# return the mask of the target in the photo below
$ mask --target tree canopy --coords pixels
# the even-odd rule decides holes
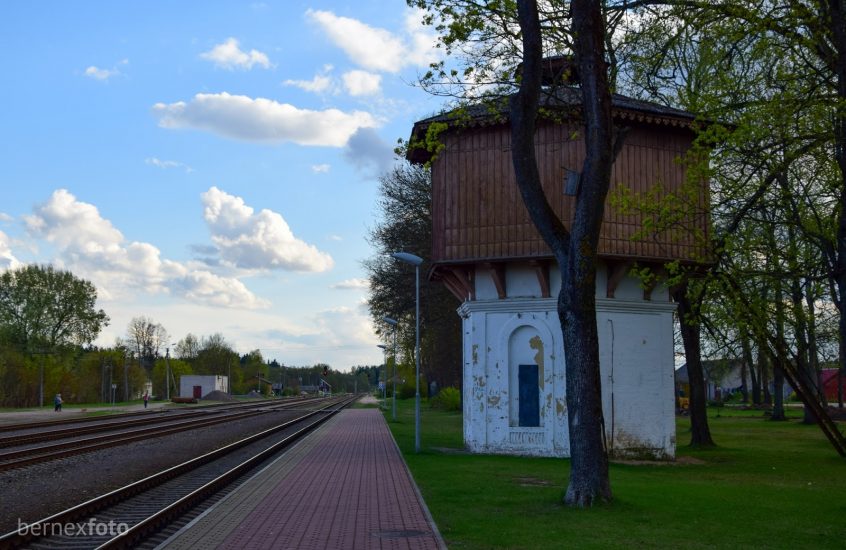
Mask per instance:
[[[400,321],[398,328],[399,353],[412,362],[415,342],[415,271],[389,256],[392,252],[403,251],[412,253],[424,259],[420,274],[425,274],[431,256],[432,220],[430,171],[425,167],[402,163],[380,178],[379,220],[370,233],[370,241],[376,250],[375,255],[363,262],[370,281],[369,307],[378,331],[392,348],[392,327],[387,326],[383,320],[386,316]],[[421,276],[421,366],[424,377],[442,386],[459,385],[461,373],[460,319],[455,312],[457,301],[441,284],[429,281]]]
[[[109,318],[103,310],[96,308],[97,290],[91,282],[79,278],[67,271],[58,270],[50,266],[28,265],[19,269],[6,271],[0,275],[0,327],[7,339],[26,353],[30,353],[63,346],[87,344],[96,339],[103,327],[108,324]]]

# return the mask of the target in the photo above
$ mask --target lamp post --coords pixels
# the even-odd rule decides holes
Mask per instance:
[[[386,408],[386,398],[387,376],[387,346],[382,344],[376,345],[383,350],[383,370],[384,374],[383,397],[383,408]]]
[[[382,318],[384,322],[393,327],[394,337],[394,343],[392,351],[394,360],[392,382],[392,419],[396,421],[397,404],[396,403],[396,378],[397,360],[396,351],[397,329],[398,321],[386,316]]]
[[[129,394],[128,373],[128,356],[126,352],[124,354],[124,400],[129,401]]]
[[[415,354],[415,452],[420,453],[420,402],[419,379],[420,355],[420,325],[419,312],[420,308],[419,299],[419,269],[423,259],[413,254],[402,252],[396,252],[391,254],[392,257],[401,261],[415,266],[416,283],[415,286],[415,300],[416,308],[415,315],[416,327],[415,331],[416,335]]]
[[[170,375],[169,354],[169,346],[166,350],[166,371],[165,376],[166,396],[166,401],[169,402],[170,400],[170,391],[169,384],[170,380],[169,379]]]

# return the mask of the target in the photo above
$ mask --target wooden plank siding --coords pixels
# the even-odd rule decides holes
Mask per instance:
[[[536,231],[523,204],[514,180],[511,158],[509,128],[505,125],[466,128],[441,135],[446,147],[433,162],[433,258],[435,262],[472,262],[482,259],[499,260],[550,256],[549,250]],[[664,261],[675,259],[694,261],[705,257],[704,245],[693,235],[692,228],[707,236],[707,189],[703,184],[692,212],[678,227],[639,239],[633,237],[642,227],[643,214],[636,212],[624,214],[607,202],[599,247],[600,256]],[[679,190],[686,174],[680,160],[691,143],[692,133],[684,128],[641,124],[631,129],[613,168],[610,198],[619,186],[627,186],[636,193],[645,193],[656,185],[670,191]],[[539,125],[536,137],[536,147],[542,184],[551,204],[567,227],[574,217],[574,199],[564,194],[565,174],[566,169],[580,171],[585,155],[582,129],[576,125],[546,123]]]

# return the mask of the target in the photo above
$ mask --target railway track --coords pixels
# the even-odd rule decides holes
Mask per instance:
[[[0,548],[133,548],[193,511],[210,499],[221,498],[221,491],[229,490],[247,478],[298,440],[309,433],[352,401],[355,397],[336,399],[313,411],[303,411],[297,417],[198,457],[174,466],[41,520],[26,525],[0,538]]]
[[[139,417],[149,417],[157,415],[181,415],[192,414],[202,411],[206,412],[210,411],[255,406],[272,403],[279,403],[283,401],[298,401],[302,398],[282,398],[251,401],[240,403],[218,403],[182,409],[169,409],[147,410],[132,412],[123,412],[99,416],[93,416],[74,418],[66,418],[37,422],[29,422],[10,424],[0,424],[0,432],[28,432],[37,429],[79,424],[84,425],[95,425],[108,423],[123,422],[130,418]]]
[[[0,452],[0,472],[79,454],[138,441],[246,418],[258,415],[268,411],[287,410],[305,406],[320,399],[310,399],[285,402],[264,402],[247,404],[213,411],[201,411],[170,417],[149,418],[130,421],[128,431],[127,424],[112,423],[78,429],[71,428],[0,438],[0,447],[13,445],[22,446],[40,441],[75,437],[69,441],[64,441],[33,447],[27,447],[16,450]],[[111,433],[79,438],[79,435],[104,431]]]
[[[107,417],[97,417],[49,422],[10,425],[6,427],[6,432],[13,431],[18,432],[0,436],[0,448],[24,445],[41,441],[50,441],[87,434],[125,429],[129,427],[149,425],[201,417],[241,410],[246,410],[274,406],[291,406],[312,402],[316,398],[298,398],[294,399],[253,401],[233,404],[229,403],[217,404],[181,410],[175,409],[111,415]],[[71,424],[68,428],[64,424]]]

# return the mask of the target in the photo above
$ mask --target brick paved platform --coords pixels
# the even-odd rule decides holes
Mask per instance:
[[[391,549],[396,548],[423,549],[446,548],[412,479],[381,414],[376,409],[349,409],[342,412],[160,546],[167,549],[228,548],[243,550],[274,548],[319,549],[332,548]]]

